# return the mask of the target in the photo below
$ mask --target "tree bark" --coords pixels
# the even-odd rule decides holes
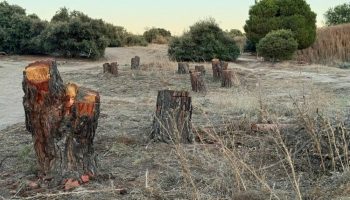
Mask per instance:
[[[179,62],[178,65],[178,73],[181,74],[188,74],[189,72],[189,64],[184,62]]]
[[[80,88],[74,84],[64,85],[57,68],[56,61],[41,61],[30,64],[26,67],[23,73],[23,90],[24,92],[23,103],[25,114],[26,129],[32,134],[35,151],[41,174],[47,177],[51,177],[58,182],[65,177],[73,175],[79,177],[84,174],[94,175],[96,172],[96,167],[95,156],[93,146],[93,141],[96,129],[99,112],[100,100],[98,93],[88,89]]]
[[[108,73],[112,74],[116,76],[118,75],[118,66],[117,62],[113,62],[111,63],[107,63],[103,64],[103,73]]]
[[[206,71],[204,65],[199,65],[195,66],[195,71],[200,72],[201,72],[202,75],[205,75],[206,73]]]
[[[183,91],[163,90],[158,92],[157,102],[156,107],[156,115],[153,122],[153,126],[151,135],[151,139],[155,141],[163,142],[168,143],[193,143],[193,137],[191,121],[192,110],[191,97],[189,96],[189,92]]]
[[[139,56],[135,56],[135,57],[131,59],[131,69],[136,69],[136,70],[140,68],[140,57]]]
[[[190,72],[190,76],[191,80],[192,91],[197,92],[201,92],[205,93],[206,92],[206,88],[203,74],[201,72],[195,71],[194,72]]]

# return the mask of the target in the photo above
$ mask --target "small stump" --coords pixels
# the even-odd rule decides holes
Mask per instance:
[[[221,69],[220,60],[218,59],[212,59],[212,64],[213,76],[214,80],[220,80],[221,78]]]
[[[107,63],[103,64],[103,73],[108,73],[112,74],[116,76],[118,75],[118,66],[117,62],[113,62],[111,63]]]
[[[221,61],[220,64],[221,73],[223,70],[228,70],[228,62]]]
[[[222,75],[222,82],[221,86],[224,87],[229,88],[233,86],[233,71],[231,70],[223,70]]]
[[[190,75],[191,81],[192,91],[196,92],[200,92],[204,93],[206,92],[206,88],[204,79],[204,75],[200,72],[196,71],[192,72],[191,70]]]
[[[202,75],[205,75],[206,73],[206,71],[204,65],[198,65],[200,66],[195,66],[195,71],[200,72],[201,72]]]
[[[136,69],[136,70],[140,68],[140,57],[139,56],[135,56],[135,57],[131,59],[131,69]]]
[[[188,74],[189,72],[189,64],[185,62],[179,62],[178,65],[178,74]]]
[[[23,102],[25,117],[26,128],[32,135],[35,151],[41,174],[58,182],[67,177],[73,176],[78,179],[85,174],[92,175],[96,174],[96,161],[93,146],[93,142],[100,110],[100,98],[98,93],[89,89],[81,88],[74,84],[64,85],[57,69],[56,61],[40,61],[31,64],[26,67],[23,73],[23,89],[24,93]]]
[[[157,102],[156,107],[156,115],[153,122],[153,126],[151,134],[151,139],[155,141],[163,142],[168,143],[193,143],[193,137],[191,121],[192,110],[191,97],[189,96],[189,92],[183,91],[163,90],[158,92]]]

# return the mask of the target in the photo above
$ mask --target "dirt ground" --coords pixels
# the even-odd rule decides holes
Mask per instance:
[[[229,63],[229,68],[235,70],[240,83],[231,88],[221,88],[221,83],[212,80],[211,63],[204,63],[207,73],[205,79],[208,90],[206,94],[191,93],[194,108],[192,118],[195,135],[206,138],[191,145],[178,145],[155,143],[148,140],[156,107],[157,91],[162,89],[191,90],[189,75],[177,75],[177,63],[169,61],[167,55],[167,45],[153,45],[146,47],[109,48],[106,52],[106,59],[93,61],[58,59],[59,69],[64,82],[72,82],[99,91],[101,96],[101,113],[95,139],[95,149],[99,156],[99,174],[94,180],[71,191],[65,191],[61,188],[29,187],[30,183],[37,180],[37,171],[31,136],[25,129],[24,120],[0,130],[0,198],[49,199],[248,199],[297,199],[300,193],[303,199],[344,199],[350,195],[350,178],[347,165],[342,163],[343,170],[330,169],[321,172],[318,158],[299,153],[310,147],[307,137],[307,124],[302,116],[312,117],[321,115],[332,123],[336,121],[346,122],[349,115],[350,71],[332,67],[313,65],[302,65],[295,62],[272,63],[262,62],[249,55],[243,55],[235,62]],[[0,65],[16,65],[23,68],[34,60],[48,58],[34,57],[16,57],[0,57]],[[256,123],[293,125],[289,128],[277,132],[251,131],[251,125]],[[102,73],[102,63],[119,61],[119,77]],[[130,69],[130,59],[136,55],[140,56],[142,67],[137,71]],[[20,85],[12,90],[20,98],[23,94]],[[120,194],[119,188],[126,188],[127,194]],[[197,63],[190,63],[192,70]],[[15,75],[17,80],[22,74]]]

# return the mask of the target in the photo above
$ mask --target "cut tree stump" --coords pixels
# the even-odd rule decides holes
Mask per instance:
[[[156,108],[156,114],[153,122],[153,126],[151,134],[151,139],[155,141],[169,143],[193,143],[193,137],[191,121],[192,111],[191,96],[190,98],[189,92],[185,91],[161,90],[163,91],[158,91],[158,94]]]
[[[220,60],[218,59],[212,59],[212,66],[213,76],[214,80],[220,80],[221,78],[221,69]]]
[[[200,72],[196,71],[190,71],[190,75],[191,81],[192,91],[197,92],[201,92],[205,93],[206,92],[206,88],[204,79],[204,75]]]
[[[178,65],[178,73],[181,74],[188,74],[189,72],[189,64],[185,62],[179,62]]]
[[[201,72],[202,75],[205,75],[206,73],[206,71],[204,65],[199,65],[195,66],[195,71],[200,72]]]
[[[222,82],[221,86],[224,87],[229,88],[233,86],[233,71],[231,70],[223,70],[222,75]]]
[[[131,69],[136,69],[136,70],[140,68],[140,57],[139,56],[135,56],[135,57],[131,59]]]
[[[220,61],[220,66],[221,72],[224,70],[228,70],[228,62]]]
[[[93,175],[96,173],[96,167],[95,156],[93,146],[93,141],[97,125],[97,121],[99,116],[100,98],[98,93],[89,89],[81,88],[74,84],[64,85],[57,68],[56,61],[38,61],[27,66],[23,73],[23,90],[24,92],[23,103],[25,114],[26,129],[32,134],[38,165],[40,166],[40,173],[44,176],[59,182],[67,176],[79,177],[84,174]]]
[[[112,74],[116,76],[118,75],[118,66],[117,62],[113,62],[111,63],[107,63],[103,64],[103,73],[108,73]]]

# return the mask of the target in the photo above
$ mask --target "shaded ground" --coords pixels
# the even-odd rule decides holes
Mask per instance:
[[[228,67],[236,70],[242,84],[229,89],[219,87],[221,83],[212,81],[211,64],[203,63],[207,70],[206,82],[208,91],[205,95],[192,93],[194,110],[192,120],[196,134],[205,137],[207,142],[181,146],[153,143],[147,139],[151,126],[155,109],[157,91],[163,89],[190,90],[189,75],[176,74],[177,64],[169,61],[166,55],[167,47],[155,45],[148,47],[114,48],[106,50],[107,61],[118,61],[120,74],[118,77],[102,74],[102,64],[105,60],[94,62],[71,60],[59,60],[62,79],[100,91],[101,98],[101,112],[95,142],[100,161],[100,171],[95,180],[68,193],[63,193],[61,188],[50,189],[44,188],[33,189],[28,187],[28,181],[36,181],[36,167],[31,137],[25,130],[23,119],[18,114],[16,120],[9,119],[6,114],[0,115],[1,119],[14,124],[0,131],[0,182],[0,198],[49,198],[110,199],[189,199],[193,198],[208,199],[293,199],[297,197],[290,166],[286,160],[280,142],[288,137],[301,134],[302,125],[295,105],[302,104],[305,113],[322,113],[326,116],[344,119],[348,116],[350,90],[349,83],[350,71],[321,66],[303,66],[288,62],[275,64],[257,62],[253,57],[245,55],[236,63],[230,63]],[[345,173],[317,173],[297,158],[295,152],[295,168],[302,196],[312,199],[326,199],[349,196],[349,176]],[[22,109],[21,100],[22,94],[20,82],[22,77],[21,69],[37,57],[9,57],[0,59],[0,74],[7,82],[14,80],[13,84],[1,93],[1,109],[8,107],[6,103],[12,102],[16,112]],[[250,125],[259,121],[276,121],[282,124],[296,124],[296,127],[282,131],[281,135],[251,131]],[[130,59],[136,55],[140,56],[143,66],[140,71],[130,71]],[[127,188],[127,195],[118,194],[117,188]],[[297,149],[306,141],[289,143]],[[3,68],[12,73],[5,76]],[[13,112],[10,107],[5,113]],[[293,136],[290,141],[295,141]]]

